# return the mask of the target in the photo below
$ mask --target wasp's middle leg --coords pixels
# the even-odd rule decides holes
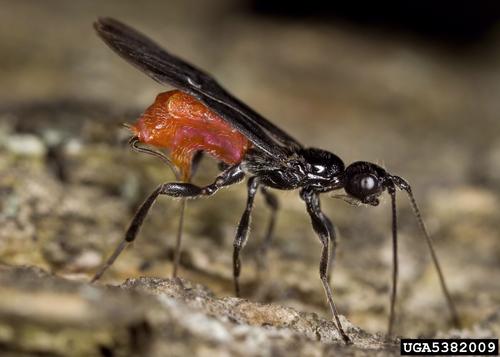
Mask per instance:
[[[264,237],[259,246],[257,250],[257,254],[256,258],[257,268],[259,275],[265,269],[267,262],[267,253],[272,243],[275,228],[277,212],[279,208],[279,202],[276,196],[272,193],[268,191],[265,187],[261,187],[261,193],[263,194],[264,198],[266,204],[270,210],[270,216],[267,228]]]
[[[253,208],[254,200],[259,185],[259,181],[257,177],[251,177],[248,181],[248,195],[246,207],[240,220],[237,230],[236,236],[233,245],[234,249],[233,254],[233,276],[236,296],[239,297],[240,293],[239,278],[241,270],[240,252],[247,242],[248,232],[250,224],[251,214]]]

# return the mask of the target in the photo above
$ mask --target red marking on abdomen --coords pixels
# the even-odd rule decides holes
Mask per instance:
[[[130,128],[142,143],[170,150],[172,161],[180,170],[184,181],[189,178],[192,159],[196,151],[204,151],[219,160],[229,164],[235,164],[241,161],[246,152],[250,148],[251,144],[248,139],[220,117],[195,98],[177,90],[161,93],[157,96],[155,101],[142,115],[137,122]]]

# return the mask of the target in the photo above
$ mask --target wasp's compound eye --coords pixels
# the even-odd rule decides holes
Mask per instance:
[[[374,177],[370,175],[371,176],[366,176],[361,179],[360,182],[360,186],[363,191],[370,191],[375,188],[376,184],[375,178]]]
[[[374,205],[376,196],[380,195],[382,188],[381,183],[379,179],[376,175],[369,173],[360,173],[351,177],[348,181],[345,187],[345,190],[348,194],[357,198],[364,203],[368,203]]]

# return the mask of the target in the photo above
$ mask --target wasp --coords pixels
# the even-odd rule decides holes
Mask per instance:
[[[169,53],[143,34],[112,18],[100,18],[94,25],[98,35],[117,54],[159,83],[173,86],[176,90],[161,93],[134,125],[127,125],[132,132],[131,147],[138,151],[157,156],[166,162],[176,174],[177,182],[162,183],[149,195],[136,212],[123,239],[93,278],[93,282],[99,279],[112,264],[129,243],[134,241],[152,205],[160,195],[181,199],[184,213],[185,200],[211,196],[221,189],[242,182],[247,176],[247,203],[238,225],[233,247],[233,273],[236,296],[240,295],[239,279],[241,268],[240,254],[247,241],[250,221],[256,195],[260,190],[273,213],[268,238],[271,236],[275,213],[279,202],[270,190],[298,190],[311,221],[312,227],[322,245],[319,267],[319,274],[336,327],[345,344],[352,343],[342,326],[334,300],[334,294],[329,282],[330,270],[335,257],[336,239],[334,225],[321,209],[320,195],[343,189],[349,202],[377,206],[382,193],[387,192],[391,197],[393,260],[388,337],[393,335],[398,272],[396,191],[404,191],[407,195],[430,252],[453,321],[458,327],[459,319],[455,306],[446,284],[431,238],[427,231],[410,186],[406,180],[390,173],[380,166],[370,162],[358,161],[346,166],[338,155],[324,150],[305,146],[228,92],[205,72]],[[201,153],[206,153],[222,163],[221,172],[211,184],[201,187],[191,183],[190,179]],[[174,269],[174,276],[177,270],[183,214],[178,233]],[[169,151],[168,155],[148,147]]]

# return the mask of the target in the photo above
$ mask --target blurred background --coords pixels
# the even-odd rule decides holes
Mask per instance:
[[[500,298],[499,192],[500,188],[500,22],[500,5],[494,1],[461,2],[351,2],[341,5],[314,0],[296,3],[269,0],[157,1],[3,1],[0,7],[0,261],[9,265],[33,265],[73,279],[87,280],[122,238],[137,205],[160,183],[174,179],[172,173],[157,159],[131,152],[127,146],[128,132],[120,123],[133,123],[163,88],[111,52],[96,36],[91,23],[99,16],[111,16],[132,25],[173,52],[213,74],[227,89],[305,144],[333,151],[347,163],[358,160],[374,161],[411,182],[465,326],[470,328],[497,311]],[[371,332],[385,332],[388,316],[391,269],[390,204],[388,198],[378,207],[354,207],[324,194],[322,205],[338,228],[339,250],[332,281],[339,310],[358,326]],[[274,302],[329,316],[318,272],[320,245],[296,192],[276,192],[282,205],[265,275],[256,271],[256,253],[270,215],[260,196],[257,200],[249,243],[243,254],[243,296],[254,301]],[[246,200],[245,184],[222,191],[211,199],[188,202],[180,276],[208,286],[219,296],[232,296],[232,240]],[[404,195],[398,201],[400,216],[400,280],[397,333],[405,336],[430,335],[451,329],[446,308],[424,241]],[[178,202],[160,198],[132,249],[128,249],[102,279],[116,285],[129,277],[144,275],[169,277],[179,209]],[[216,164],[207,157],[195,182],[208,184],[217,173]]]

